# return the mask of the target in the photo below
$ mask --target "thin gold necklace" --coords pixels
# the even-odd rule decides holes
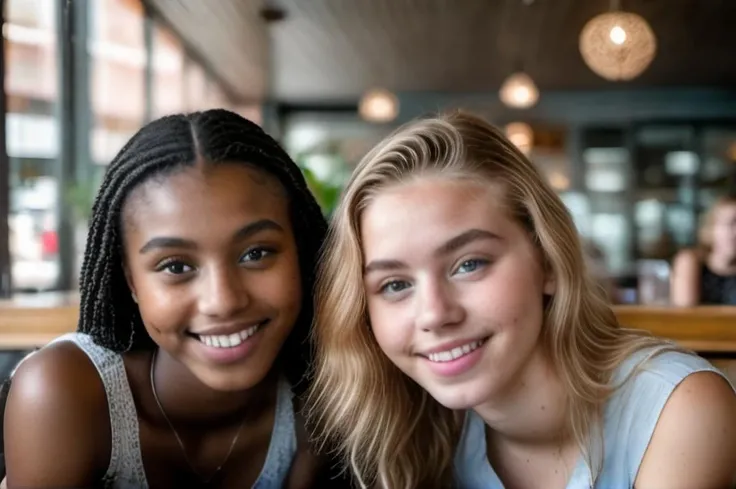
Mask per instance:
[[[209,477],[203,477],[189,458],[186,447],[177,431],[167,415],[160,401],[155,387],[154,372],[155,361],[158,349],[155,348],[151,357],[150,368],[150,382],[153,395],[157,405],[161,413],[175,437],[180,447],[185,461],[193,473],[199,478],[202,483],[207,484],[211,482],[219,473],[228,461],[238,440],[243,427],[247,418],[243,419],[231,443],[228,451],[225,457],[221,463]]]

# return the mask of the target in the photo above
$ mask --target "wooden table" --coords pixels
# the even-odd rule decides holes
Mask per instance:
[[[687,348],[700,352],[717,353],[731,353],[736,355],[736,307],[718,307],[714,306],[687,308],[662,307],[624,306],[614,306],[614,310],[620,323],[624,326],[651,331],[655,335],[673,339]]]
[[[9,300],[0,300],[0,350],[22,350],[31,349],[42,346],[54,338],[68,332],[76,331],[78,315],[78,296],[74,294],[50,293],[17,296]]]

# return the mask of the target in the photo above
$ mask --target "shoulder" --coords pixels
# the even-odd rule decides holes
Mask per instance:
[[[36,485],[39,479],[62,484],[66,476],[58,474],[50,476],[45,470],[55,472],[67,468],[71,473],[91,471],[96,467],[104,468],[105,457],[109,460],[110,445],[108,404],[102,381],[95,367],[84,352],[71,342],[63,341],[49,345],[28,357],[19,365],[11,380],[4,417],[6,457],[8,476],[13,484]],[[29,467],[29,460],[33,460],[36,474],[32,475],[33,467]]]
[[[679,482],[661,479],[663,470],[672,475],[676,468],[685,466],[676,461],[675,452],[691,461],[705,460],[697,447],[697,437],[705,436],[709,443],[717,442],[717,438],[707,434],[712,429],[720,430],[721,438],[717,450],[731,450],[727,442],[729,436],[732,442],[736,433],[736,394],[724,375],[703,358],[685,352],[648,348],[635,353],[624,362],[614,378],[614,382],[622,382],[609,401],[606,411],[606,427],[607,449],[619,454],[627,460],[625,469],[631,481],[636,480],[637,489],[652,487],[702,487],[695,483],[679,486]],[[678,442],[666,434],[680,436]],[[706,470],[713,472],[713,466],[709,464]]]
[[[697,355],[675,349],[670,344],[657,347],[645,348],[634,353],[622,363],[612,380],[612,384],[616,388],[609,402],[609,408],[635,416],[637,421],[644,422],[648,419],[656,419],[675,390],[695,373],[706,373],[716,378],[721,378],[725,385],[730,386],[724,375],[705,359]]]
[[[736,394],[733,387],[720,375],[712,371],[699,371],[687,376],[674,389],[661,412],[648,448],[643,459],[636,481],[637,489],[664,487],[676,488],[705,487],[729,487],[736,479]]]
[[[105,401],[104,388],[97,370],[85,352],[72,342],[66,341],[60,341],[47,346],[28,356],[19,365],[13,375],[10,396],[16,399],[23,399],[29,396],[34,400],[41,397],[45,400],[71,401],[79,403],[83,400],[77,394],[84,395],[87,399],[90,394],[99,394]]]
[[[673,267],[675,272],[683,272],[685,273],[698,271],[702,265],[702,258],[700,252],[695,249],[685,249],[678,252],[673,259]]]

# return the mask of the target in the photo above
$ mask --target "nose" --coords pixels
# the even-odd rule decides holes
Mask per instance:
[[[210,268],[203,276],[198,300],[200,313],[214,318],[226,318],[231,317],[248,306],[251,300],[243,283],[240,269],[224,266]]]
[[[426,332],[440,329],[445,327],[460,324],[465,318],[465,309],[456,297],[456,292],[451,285],[443,281],[428,281],[422,284],[417,292],[417,302],[416,323],[417,327]]]

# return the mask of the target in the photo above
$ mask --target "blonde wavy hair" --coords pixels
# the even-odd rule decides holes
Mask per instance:
[[[462,429],[462,414],[445,408],[389,361],[374,339],[367,314],[360,234],[360,215],[383,188],[429,175],[457,179],[482,179],[502,189],[510,215],[526,228],[556,279],[556,292],[546,306],[541,340],[568,394],[569,431],[580,446],[594,474],[599,472],[603,455],[592,461],[591,436],[600,424],[602,406],[613,388],[608,383],[615,368],[634,351],[664,342],[645,333],[620,327],[603,291],[587,273],[576,228],[565,206],[531,162],[498,130],[478,117],[459,112],[409,123],[383,141],[361,160],[352,176],[332,221],[317,283],[315,336],[317,352],[313,387],[308,398],[310,420],[322,443],[334,443],[362,486],[390,489],[428,488],[453,486],[452,461]]]

